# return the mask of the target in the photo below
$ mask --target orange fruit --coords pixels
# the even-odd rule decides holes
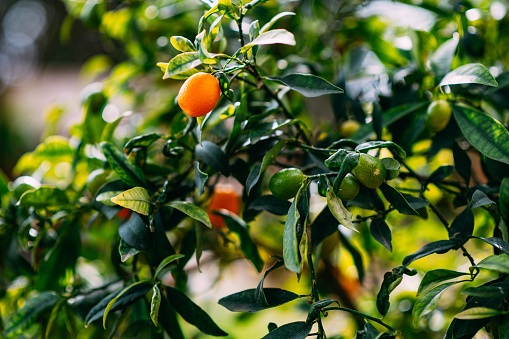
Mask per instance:
[[[232,185],[216,185],[212,194],[210,203],[207,210],[208,215],[210,220],[213,227],[220,228],[224,228],[226,225],[223,219],[223,217],[212,212],[217,211],[226,210],[238,215],[240,213],[241,201],[240,196],[236,188]]]
[[[117,215],[120,219],[125,220],[129,219],[129,218],[131,214],[131,210],[126,208],[124,208],[118,212]]]
[[[210,112],[216,105],[220,97],[221,91],[219,82],[215,77],[208,73],[199,72],[193,75],[186,80],[180,89],[178,96],[178,104],[186,115],[193,117],[200,117]]]

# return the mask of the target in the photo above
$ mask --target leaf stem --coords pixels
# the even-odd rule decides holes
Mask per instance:
[[[365,319],[368,319],[377,323],[385,327],[394,333],[398,333],[398,330],[397,330],[391,326],[385,323],[381,320],[379,319],[365,314],[352,309],[347,308],[343,307],[325,307],[327,308],[323,308],[323,312],[328,311],[336,310],[348,312],[361,317]]]

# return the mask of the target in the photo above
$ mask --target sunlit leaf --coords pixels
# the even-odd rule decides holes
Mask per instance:
[[[165,74],[163,75],[163,79],[167,79],[184,72],[189,71],[202,64],[202,63],[197,52],[188,52],[179,54],[170,60],[166,68]]]
[[[474,307],[465,310],[459,313],[454,316],[456,319],[469,320],[476,319],[480,319],[492,317],[503,314],[507,314],[509,312],[503,312],[489,308],[483,307]]]
[[[241,52],[244,53],[249,49],[255,46],[262,45],[281,44],[292,45],[296,45],[295,39],[293,34],[284,29],[276,29],[265,32],[261,34],[255,39],[242,47]]]
[[[418,327],[419,322],[422,317],[426,314],[434,310],[443,292],[449,287],[461,281],[455,281],[453,282],[449,282],[435,287],[427,292],[419,299],[418,299],[414,305],[412,312],[413,323],[415,327]]]
[[[154,274],[154,278],[157,278],[162,269],[174,261],[184,257],[186,256],[182,254],[174,254],[165,258],[159,265],[156,270]]]
[[[267,23],[260,29],[260,33],[263,33],[267,31],[280,19],[286,16],[292,16],[296,14],[292,12],[281,12],[276,15]]]
[[[484,65],[477,63],[473,63],[461,66],[450,72],[444,76],[439,85],[440,86],[452,85],[459,84],[478,84],[490,86],[497,87],[498,85],[495,79],[488,69]]]
[[[421,282],[417,291],[417,296],[418,296],[428,291],[433,287],[439,283],[448,280],[456,278],[462,276],[467,276],[470,274],[444,269],[435,269],[437,270],[432,270],[426,273]]]
[[[509,273],[509,255],[505,254],[501,254],[497,255],[492,255],[484,259],[480,262],[477,265],[478,268],[482,268],[499,272],[504,273]]]
[[[147,191],[142,187],[135,187],[131,189],[121,193],[116,196],[111,198],[111,201],[118,205],[129,209],[135,212],[139,213],[143,215],[149,215],[152,204],[150,197]]]
[[[158,326],[159,310],[161,302],[161,293],[158,285],[156,283],[153,287],[153,293],[151,301],[150,317],[155,326]]]
[[[183,201],[175,201],[165,204],[168,206],[175,208],[191,217],[192,218],[202,223],[207,227],[212,228],[209,217],[206,212],[197,206],[189,202]]]

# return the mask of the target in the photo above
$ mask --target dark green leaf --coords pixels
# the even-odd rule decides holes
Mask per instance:
[[[483,112],[472,109],[473,108],[457,105],[453,105],[453,114],[463,134],[468,141],[483,154],[489,158],[508,164],[509,164],[509,133],[502,124],[490,116]]]
[[[370,323],[366,321],[363,330],[359,331],[356,332],[356,334],[355,339],[377,339],[379,335],[379,333],[377,329]]]
[[[151,304],[150,317],[155,326],[158,326],[159,312],[159,310],[161,302],[161,293],[158,285],[156,283],[153,287],[153,293],[151,301]],[[156,273],[155,276],[157,275]]]
[[[260,211],[266,211],[276,215],[286,215],[291,205],[292,204],[288,201],[275,198],[273,195],[269,194],[270,195],[265,195],[258,198],[251,203],[247,208]]]
[[[390,251],[392,252],[392,236],[391,231],[384,219],[378,218],[374,218],[370,224],[370,232],[374,239]]]
[[[130,305],[141,298],[147,294],[149,290],[153,288],[153,283],[149,282],[144,282],[134,286],[128,290],[128,293],[124,293],[121,297],[119,297],[109,311],[112,312],[123,309]],[[104,298],[89,311],[85,319],[85,324],[88,325],[94,321],[103,317],[106,308],[110,301],[114,299],[121,291],[117,290]]]
[[[287,217],[285,223],[283,241],[283,254],[285,265],[288,269],[296,273],[300,273],[301,269],[299,258],[299,249],[298,247],[300,239],[297,239],[296,228],[298,223],[300,219],[300,215],[297,206],[298,199],[299,195],[297,194],[292,203],[288,212]]]
[[[509,224],[509,177],[507,177],[502,180],[500,188],[500,196],[499,198],[500,212],[502,216],[506,222],[506,224]]]
[[[471,274],[444,269],[438,269],[427,272],[423,278],[420,284],[417,292],[417,296],[418,296],[426,292],[439,283],[448,280],[456,278],[462,276],[470,275]]]
[[[454,160],[455,169],[461,176],[465,181],[468,186],[470,182],[472,166],[472,162],[466,152],[463,150],[455,143],[452,148]]]
[[[470,209],[472,209],[483,206],[492,204],[496,203],[490,199],[489,198],[484,192],[480,190],[477,190],[473,193],[470,204]]]
[[[405,198],[411,207],[416,210],[423,208],[429,205],[429,201],[428,201],[424,199],[411,196],[405,196]]]
[[[304,74],[296,73],[290,74],[280,77],[265,77],[270,80],[279,82],[300,93],[306,97],[316,97],[328,94],[336,94],[345,92],[343,90],[324,79],[315,75],[309,74]]]
[[[222,298],[217,302],[222,306],[233,312],[256,312],[268,308],[275,307],[299,298],[299,295],[292,292],[277,288],[263,288],[263,290],[268,306],[263,306],[257,301],[256,294],[257,296],[256,289],[250,289],[235,293]]]
[[[146,181],[142,170],[138,167],[130,163],[124,155],[117,149],[111,144],[107,142],[101,142],[100,145],[104,155],[108,161],[111,167],[122,181],[126,184],[130,186],[146,186]]]
[[[68,198],[65,192],[58,188],[44,185],[39,188],[31,190],[25,191],[18,202],[20,206],[26,207],[43,208],[58,208],[69,204]]]
[[[242,251],[245,255],[253,264],[259,273],[263,268],[264,263],[259,253],[258,249],[256,245],[252,239],[249,233],[249,227],[247,223],[236,215],[235,214],[225,210],[216,213],[222,216],[228,228],[231,232],[235,233],[239,236],[240,242],[240,247]]]
[[[338,192],[342,181],[347,174],[352,171],[352,169],[356,167],[358,165],[360,154],[358,153],[348,153],[344,159],[339,170],[337,175],[334,181],[333,186],[334,194]]]
[[[164,293],[161,296],[161,303],[159,309],[159,317],[158,322],[161,326],[168,334],[172,339],[184,339],[184,336],[180,327],[179,320],[178,322],[177,314],[173,308],[170,304]]]
[[[453,281],[435,287],[424,294],[414,305],[412,312],[413,323],[415,327],[418,327],[419,321],[425,314],[430,312],[434,310],[443,292],[449,287],[462,281]]]
[[[139,253],[139,250],[136,249],[127,244],[123,239],[120,239],[119,250],[120,258],[121,256],[121,261],[124,262],[131,257]]]
[[[426,181],[430,183],[439,182],[443,180],[452,174],[454,170],[454,166],[448,165],[444,165],[435,170],[429,177]]]
[[[419,259],[434,253],[440,252],[445,253],[450,250],[454,248],[458,248],[459,246],[457,242],[452,240],[440,240],[428,244],[424,246],[420,249],[412,254],[405,257],[403,261],[403,265],[408,266],[412,262]]]
[[[503,312],[489,308],[483,307],[474,307],[465,310],[455,315],[456,320],[457,319],[468,320],[488,318],[503,314],[507,314],[507,312]]]
[[[226,176],[230,176],[230,170],[229,166],[228,159],[222,150],[215,144],[209,141],[203,141],[202,144],[197,144],[195,148],[195,152],[200,159],[214,170]]]
[[[208,174],[205,173],[200,170],[198,161],[196,161],[195,164],[195,184],[198,189],[198,195],[201,196],[204,192],[204,186],[206,182],[208,179]]]
[[[347,152],[347,151],[343,149],[340,149],[327,158],[324,162],[325,166],[329,168],[340,167],[348,153]]]
[[[203,210],[197,206],[189,202],[185,201],[175,201],[165,204],[170,207],[174,208],[184,213],[194,219],[202,223],[209,228],[213,228],[212,227],[208,214]]]
[[[286,145],[287,141],[285,140],[279,140],[264,156],[261,164],[255,165],[249,175],[246,183],[246,187],[248,195],[253,187],[258,183],[260,176],[265,170],[279,154],[283,147]]]
[[[484,259],[480,262],[477,265],[477,267],[491,270],[503,273],[509,273],[509,255],[505,254],[500,254],[498,255],[492,255]]]
[[[378,310],[381,314],[385,316],[388,311],[390,306],[389,297],[390,293],[399,285],[402,280],[403,276],[403,271],[401,270],[395,269],[392,271],[384,273],[384,278],[379,292],[377,295],[376,305]]]
[[[467,207],[454,219],[450,227],[449,232],[449,237],[451,240],[455,240],[462,244],[464,244],[472,234],[474,229],[474,215],[471,209]]]
[[[153,248],[154,244],[154,235],[149,229],[148,225],[138,214],[132,213],[129,219],[120,226],[119,231],[120,236],[128,245],[141,251],[148,251]]]
[[[53,292],[44,292],[27,301],[23,307],[11,316],[2,334],[2,338],[7,338],[15,336],[18,336],[26,330],[33,324],[40,314],[44,312],[55,305],[59,299],[58,295]]]
[[[403,195],[396,189],[390,186],[384,183],[379,187],[387,201],[402,214],[413,215],[418,215],[418,212],[413,209]]]
[[[505,282],[501,282],[503,283],[498,283],[488,286],[471,287],[464,290],[460,293],[477,297],[484,298],[500,298],[504,299],[509,293],[509,283]]]
[[[163,337],[159,334],[158,336],[157,329],[147,320],[139,320],[130,324],[120,337],[120,339],[130,339],[149,338],[154,339]]]
[[[148,283],[150,283],[151,282],[143,281],[137,281],[126,287],[121,291],[112,299],[109,301],[104,310],[103,317],[103,328],[106,329],[106,323],[107,317],[109,313],[112,308],[122,296],[126,295],[130,295],[137,294],[138,290],[138,286],[143,286]]]
[[[386,170],[386,180],[390,180],[394,179],[398,177],[400,172],[400,167],[401,167],[399,162],[393,158],[387,157],[389,158],[384,158],[380,159]]]
[[[168,286],[167,289],[168,300],[175,310],[181,315],[184,320],[193,325],[203,333],[214,336],[227,336],[228,334],[218,327],[206,312],[197,305],[183,293],[176,289]]]
[[[179,75],[183,75],[185,71],[189,71],[202,64],[202,63],[197,52],[188,52],[179,54],[170,60],[166,68],[165,75],[164,73],[163,79],[174,78],[180,78]],[[185,75],[189,75],[189,73],[185,73]]]
[[[158,133],[150,133],[142,135],[133,138],[128,141],[124,146],[124,151],[126,154],[130,154],[133,149],[136,148],[146,148],[153,144],[154,142],[163,137],[163,135]]]
[[[481,64],[477,63],[473,63],[461,66],[450,72],[444,76],[439,85],[440,86],[452,85],[459,84],[478,84],[490,86],[497,87],[498,85],[495,79],[487,68]]]
[[[509,243],[500,238],[492,237],[485,238],[481,237],[477,238],[480,239],[491,245],[504,253],[509,255]]]
[[[452,38],[441,45],[433,54],[430,59],[430,65],[432,70],[436,75],[439,80],[441,78],[450,71],[452,61],[458,45],[459,39]]]
[[[157,278],[158,275],[162,269],[174,261],[184,257],[186,256],[182,254],[174,254],[165,258],[159,265],[156,270],[154,274],[154,278]]]
[[[270,332],[261,339],[305,339],[311,331],[313,324],[308,324],[305,322],[292,322],[279,327]]]
[[[400,146],[395,143],[391,141],[370,141],[372,142],[367,142],[360,144],[356,146],[355,151],[365,153],[370,150],[372,149],[387,148],[394,148],[398,153],[401,158],[405,158],[406,157],[406,153]]]

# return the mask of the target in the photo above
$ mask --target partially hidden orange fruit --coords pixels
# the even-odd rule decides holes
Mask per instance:
[[[224,228],[226,225],[224,221],[222,216],[221,216],[212,212],[217,211],[226,210],[238,215],[240,213],[241,203],[241,199],[236,188],[232,185],[216,185],[213,192],[210,203],[207,210],[209,218],[213,227],[220,228]]]
[[[199,117],[207,114],[214,108],[219,100],[221,92],[219,82],[214,76],[208,73],[199,72],[193,75],[186,80],[180,89],[177,99],[179,105],[186,115],[193,117]]]

